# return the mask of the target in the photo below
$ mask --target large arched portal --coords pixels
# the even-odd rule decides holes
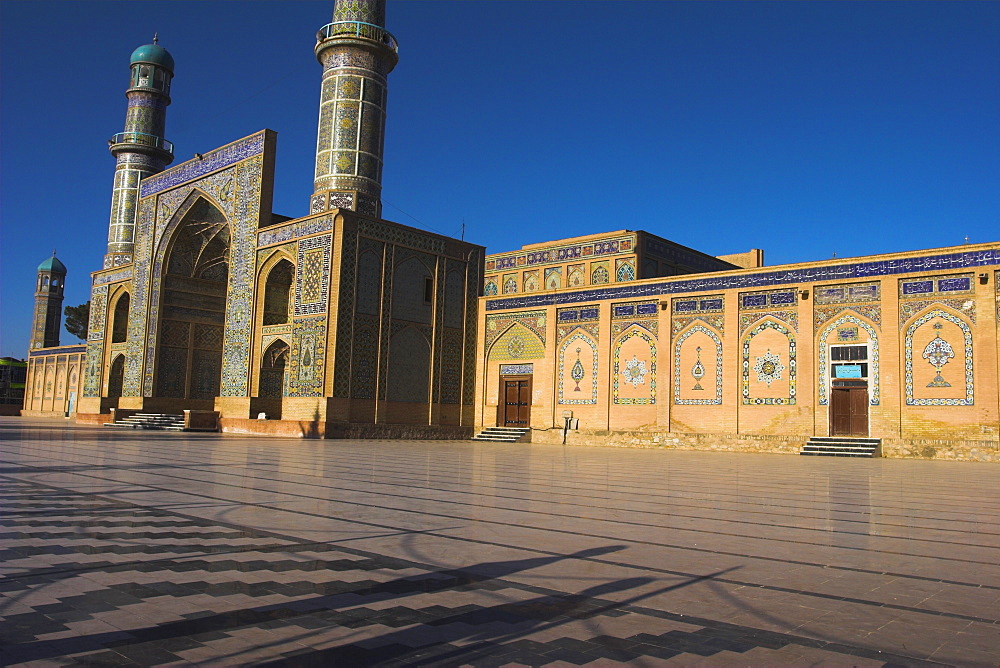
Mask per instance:
[[[162,301],[156,370],[156,396],[209,401],[218,395],[221,381],[222,351],[228,275],[228,258],[230,242],[230,230],[224,214],[206,200],[201,199],[194,204],[174,231],[163,261]]]

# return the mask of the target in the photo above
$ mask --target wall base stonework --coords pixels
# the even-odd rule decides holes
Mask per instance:
[[[959,461],[968,461],[1000,463],[1000,441],[941,440],[921,439],[882,439],[882,457],[892,458],[929,459]]]
[[[580,430],[567,433],[566,444],[593,446],[764,453],[779,454],[798,454],[810,436],[786,436],[739,434],[699,434],[650,431],[612,431]],[[1000,441],[882,439],[881,456],[887,458],[931,459],[957,461],[1000,462]],[[562,444],[562,429],[532,430],[531,442],[535,443]]]
[[[450,440],[470,440],[473,434],[473,428],[458,426],[353,423],[313,421],[241,419],[240,418],[220,418],[221,432],[232,434],[261,435],[302,438],[357,439]]]

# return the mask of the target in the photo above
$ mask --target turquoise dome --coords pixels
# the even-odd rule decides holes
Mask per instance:
[[[67,269],[63,263],[53,255],[53,256],[42,262],[38,267],[38,271],[53,272],[67,274]]]
[[[167,50],[156,44],[149,44],[138,47],[132,54],[130,60],[130,64],[143,63],[148,63],[161,66],[173,73],[174,67],[174,60]]]

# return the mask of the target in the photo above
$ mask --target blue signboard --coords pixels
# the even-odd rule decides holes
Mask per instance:
[[[862,378],[861,365],[855,364],[842,364],[834,366],[835,378]]]

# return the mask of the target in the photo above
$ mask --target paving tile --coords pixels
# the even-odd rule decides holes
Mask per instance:
[[[990,508],[1000,508],[1000,496],[989,468],[929,461],[803,462],[794,457],[405,441],[296,443],[213,436],[150,440],[141,435],[59,429],[40,421],[8,456],[32,462],[31,473],[0,473],[0,569],[0,632],[7,656],[35,664],[167,665],[287,662],[305,666],[430,663],[444,665],[917,665],[929,660],[958,665],[983,663],[1000,654],[996,611],[1000,602],[1000,569],[988,559],[1000,545]],[[119,468],[103,469],[110,443]]]

